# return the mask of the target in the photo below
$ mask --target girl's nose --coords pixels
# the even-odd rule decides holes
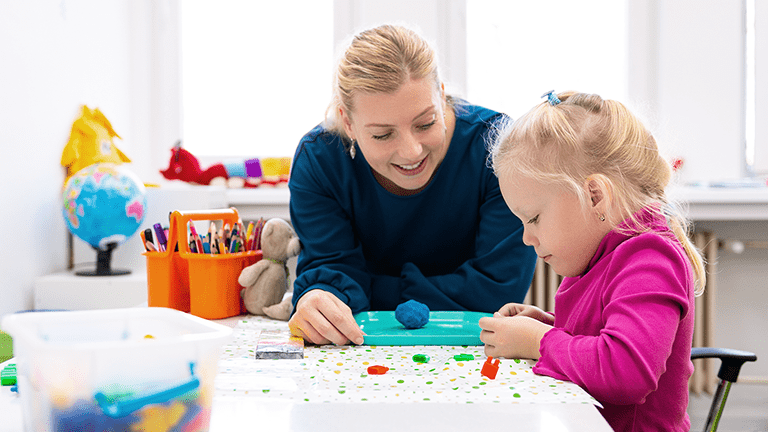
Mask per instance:
[[[531,233],[529,229],[524,227],[524,230],[522,239],[524,244],[526,245],[535,247],[538,246],[538,240],[536,236]]]

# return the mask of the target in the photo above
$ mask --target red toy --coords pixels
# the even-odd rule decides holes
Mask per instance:
[[[259,159],[250,159],[227,164],[217,163],[204,170],[201,169],[198,159],[188,151],[182,148],[181,141],[178,141],[171,150],[171,156],[168,168],[160,171],[165,178],[171,180],[177,180],[204,185],[210,185],[213,179],[220,178],[227,180],[234,178],[244,179],[243,187],[257,187],[261,184],[263,175]]]
[[[375,365],[367,368],[367,371],[369,375],[382,375],[386,373],[389,369],[388,367],[379,365]]]
[[[488,357],[481,370],[481,375],[488,377],[490,379],[495,379],[499,368],[500,360],[496,359],[493,363],[493,357]]]

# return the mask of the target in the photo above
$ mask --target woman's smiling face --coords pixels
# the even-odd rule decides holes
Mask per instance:
[[[360,150],[374,171],[400,188],[412,191],[424,187],[429,181],[447,153],[450,134],[446,126],[444,97],[435,87],[434,81],[427,79],[408,80],[396,93],[357,94],[353,98],[355,107],[351,117],[346,112],[342,114],[345,130],[350,138],[356,140]]]

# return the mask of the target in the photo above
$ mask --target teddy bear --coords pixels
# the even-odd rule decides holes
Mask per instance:
[[[290,224],[281,218],[272,218],[266,222],[261,233],[261,243],[262,259],[243,269],[238,279],[239,284],[244,287],[241,292],[244,304],[249,313],[256,315],[265,315],[271,318],[287,321],[292,311],[292,305],[290,296],[286,296],[289,284],[288,277],[287,260],[299,254],[301,248],[299,240]]]

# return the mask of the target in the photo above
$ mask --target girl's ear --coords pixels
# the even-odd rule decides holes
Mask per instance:
[[[601,174],[597,174],[587,177],[585,186],[590,197],[592,208],[600,214],[606,214],[610,208],[612,200],[612,192],[610,179]]]

